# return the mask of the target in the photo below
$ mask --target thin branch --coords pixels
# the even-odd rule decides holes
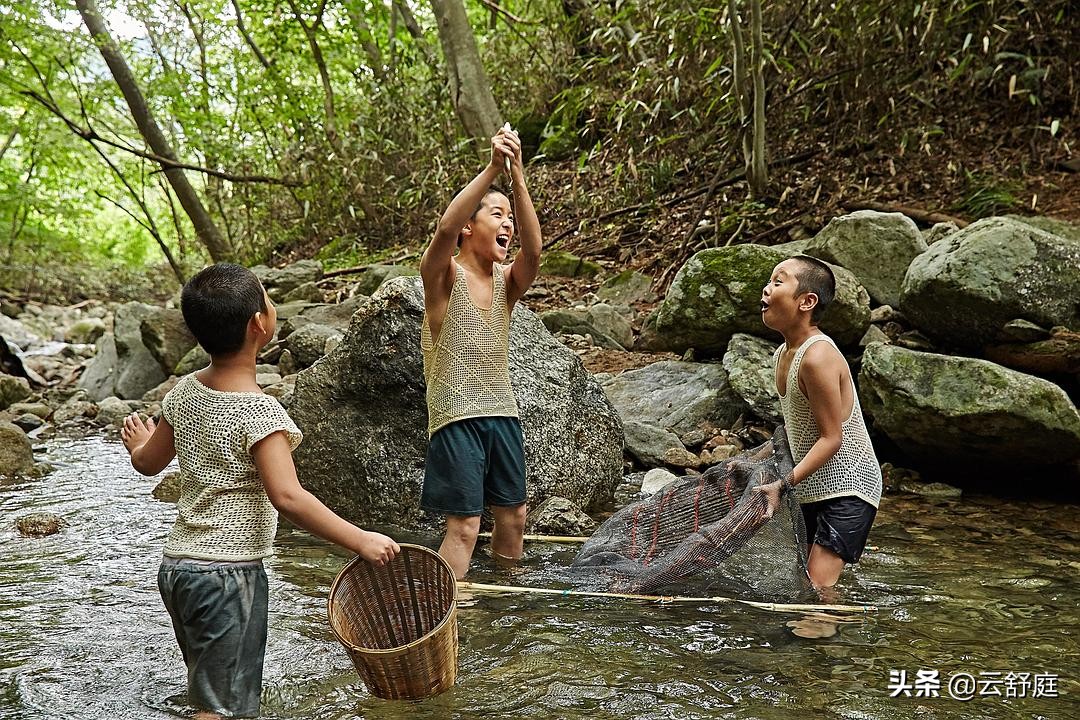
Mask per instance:
[[[529,21],[514,15],[496,3],[491,0],[480,0],[481,4],[487,7],[494,13],[503,16],[509,22],[524,24],[540,24],[539,21]]]
[[[241,183],[261,183],[291,186],[298,186],[302,183],[264,175],[238,175],[182,162],[161,156],[155,153],[141,150],[101,136],[91,128],[84,128],[65,114],[57,106],[34,90],[21,90],[20,93],[34,99],[64,122],[73,133],[91,143],[99,142],[144,159],[150,160],[163,166],[167,169],[191,170],[232,182]]]
[[[257,45],[247,29],[244,22],[238,0],[232,0],[232,4],[236,15],[237,27],[245,42],[255,55],[260,63],[265,69],[270,70],[274,62],[266,57]]]

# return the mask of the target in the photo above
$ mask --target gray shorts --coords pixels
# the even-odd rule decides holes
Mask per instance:
[[[188,702],[196,708],[229,717],[253,717],[259,714],[263,664],[267,634],[268,582],[261,560],[245,563],[198,564],[166,558],[159,569],[158,586],[163,601],[172,619],[173,628],[187,668]]]

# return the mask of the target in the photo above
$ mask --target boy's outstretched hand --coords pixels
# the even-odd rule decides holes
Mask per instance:
[[[765,496],[767,504],[766,511],[762,514],[766,518],[772,518],[778,508],[779,508],[782,494],[787,491],[782,480],[778,480],[769,483],[756,486],[751,489],[752,492],[761,494]]]
[[[381,567],[389,563],[400,551],[400,547],[392,538],[376,532],[368,531],[362,531],[358,555],[375,567]]]
[[[129,455],[137,449],[143,446],[153,434],[155,429],[154,419],[149,418],[144,422],[136,412],[126,416],[120,433],[122,441]]]

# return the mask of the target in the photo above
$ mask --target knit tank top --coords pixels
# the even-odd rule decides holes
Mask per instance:
[[[253,445],[275,432],[284,431],[293,450],[301,442],[302,434],[275,397],[258,392],[230,392],[214,390],[202,384],[193,373],[182,378],[163,400],[162,413],[173,429],[176,455],[180,470],[180,497],[177,504],[178,516],[165,544],[164,554],[171,557],[226,561],[256,560],[271,555],[277,523],[277,512],[268,497],[251,455]]]
[[[842,444],[838,451],[820,468],[794,487],[799,503],[809,503],[836,497],[854,495],[877,507],[880,501],[882,489],[882,478],[880,468],[870,441],[856,390],[852,379],[853,404],[851,415],[842,423]],[[825,335],[818,334],[810,337],[797,349],[787,374],[786,394],[779,395],[793,458],[796,463],[800,462],[820,436],[809,402],[799,386],[798,380],[801,363],[806,351],[817,341],[827,341],[838,354],[838,349],[832,339]],[[774,379],[781,353],[787,348],[785,344],[776,349],[773,359]]]
[[[494,265],[492,303],[489,309],[479,308],[471,299],[464,270],[455,263],[456,276],[438,339],[433,339],[427,315],[423,319],[421,334],[430,435],[451,422],[474,417],[518,416],[518,407],[510,384],[508,360],[510,317],[503,270],[499,265]]]

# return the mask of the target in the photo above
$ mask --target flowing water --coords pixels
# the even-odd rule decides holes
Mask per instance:
[[[270,625],[262,705],[264,718],[771,718],[1080,718],[1078,671],[1080,652],[1080,524],[1076,506],[969,496],[949,501],[887,495],[869,541],[876,546],[841,583],[838,602],[879,606],[854,622],[831,623],[796,614],[768,612],[741,605],[663,606],[570,597],[482,595],[459,610],[460,666],[458,685],[442,696],[414,704],[381,701],[368,695],[327,625],[325,603],[330,584],[347,557],[302,532],[281,530],[276,556],[266,562],[271,588]],[[41,480],[0,481],[0,718],[170,718],[185,713],[183,664],[154,584],[160,550],[176,510],[150,496],[155,481],[135,474],[117,441],[90,438],[48,441],[45,457],[57,470]],[[509,576],[477,554],[473,581],[540,586],[574,556],[572,545],[532,545],[523,572]],[[24,539],[13,529],[16,517],[41,510],[60,514],[69,524],[59,535]],[[905,671],[910,697],[902,690],[898,672]],[[399,538],[435,545],[437,537]],[[931,678],[915,685],[920,670]]]

